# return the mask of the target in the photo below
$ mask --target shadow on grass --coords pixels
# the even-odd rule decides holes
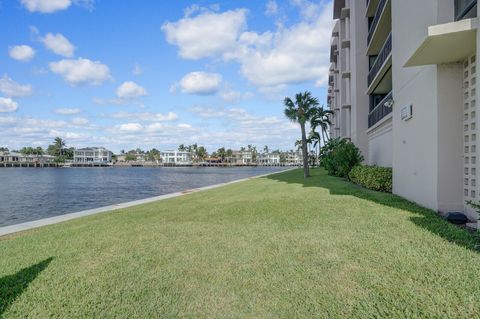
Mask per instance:
[[[0,278],[0,318],[2,318],[4,313],[8,308],[23,292],[29,285],[43,270],[47,268],[50,263],[54,258],[51,257],[29,267],[25,268],[21,270],[15,274],[7,276]]]
[[[396,195],[372,191],[361,187],[340,178],[330,176],[322,169],[315,169],[311,172],[312,177],[306,180],[303,179],[302,171],[298,170],[267,176],[266,178],[277,181],[293,184],[299,184],[305,187],[312,187],[328,189],[332,195],[347,195],[374,202],[375,203],[398,209],[405,210],[415,214],[409,218],[414,224],[450,242],[480,254],[480,239],[477,235],[473,235],[466,230],[455,226],[449,223],[432,210],[420,206]]]

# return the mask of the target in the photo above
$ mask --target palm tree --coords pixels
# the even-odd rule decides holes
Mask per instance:
[[[330,110],[325,110],[323,106],[319,107],[315,107],[314,109],[314,113],[312,117],[310,122],[312,130],[312,131],[316,131],[317,127],[321,127],[321,132],[324,143],[326,143],[329,139],[327,132],[329,127],[331,124],[330,116],[334,114],[334,112]]]
[[[207,151],[206,151],[205,147],[201,146],[196,149],[195,154],[196,158],[203,160],[205,159],[207,155]]]
[[[217,156],[221,158],[222,163],[224,162],[227,155],[226,151],[224,147],[222,147],[218,149],[216,153],[217,153]]]
[[[309,140],[313,143],[313,147],[315,152],[315,157],[317,160],[318,156],[322,138],[320,134],[321,133],[315,132],[317,131],[312,130],[309,135],[308,141]]]
[[[265,145],[264,148],[264,153],[269,153],[269,149],[268,145]]]
[[[61,156],[63,155],[63,150],[66,146],[66,141],[59,137],[56,137],[54,140],[54,146],[60,157]]]
[[[186,148],[184,144],[181,144],[180,146],[179,144],[178,151],[182,152],[186,150]]]
[[[307,91],[303,93],[299,93],[295,95],[295,102],[287,96],[284,101],[285,108],[284,112],[286,117],[293,122],[300,124],[301,131],[302,149],[304,173],[304,178],[310,177],[309,176],[308,154],[307,149],[307,139],[305,125],[307,121],[310,121],[314,114],[314,109],[320,104],[317,98],[313,97],[311,93]]]

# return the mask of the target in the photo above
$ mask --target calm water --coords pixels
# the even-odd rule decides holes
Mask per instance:
[[[136,200],[235,180],[282,170],[282,168],[261,167],[255,168],[250,168],[66,168],[62,169],[48,168],[39,169],[15,168],[0,168],[0,226],[5,226],[73,212]]]

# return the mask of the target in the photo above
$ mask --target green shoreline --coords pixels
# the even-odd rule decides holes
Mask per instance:
[[[379,317],[430,318],[439,317],[480,317],[480,254],[476,248],[478,241],[466,231],[448,224],[432,212],[393,195],[365,190],[343,180],[327,176],[322,169],[312,170],[313,177],[304,181],[300,170],[289,171],[180,197],[74,220],[0,238],[0,318],[35,317],[115,317],[119,318],[146,317],[284,317],[343,317],[356,318]]]

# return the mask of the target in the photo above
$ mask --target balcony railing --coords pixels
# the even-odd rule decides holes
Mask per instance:
[[[388,103],[392,98],[393,97],[392,92],[388,93],[383,100],[375,106],[375,108],[369,113],[368,118],[368,127],[370,128],[372,127],[385,117],[392,112],[393,108],[393,103]]]
[[[372,39],[375,32],[375,30],[379,22],[385,7],[388,0],[380,0],[377,6],[373,21],[372,22],[369,29],[367,39],[367,44],[369,45]]]
[[[370,70],[368,76],[368,86],[370,86],[376,77],[378,73],[381,69],[383,65],[390,55],[392,51],[392,34],[390,33],[381,50]]]
[[[455,0],[455,20],[457,21],[466,18],[476,17],[477,15],[476,9],[477,1],[478,0]]]

